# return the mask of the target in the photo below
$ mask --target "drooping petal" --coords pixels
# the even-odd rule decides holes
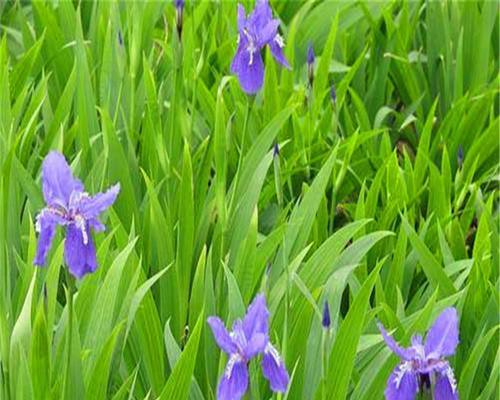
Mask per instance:
[[[232,354],[237,352],[237,348],[231,337],[229,333],[226,329],[221,319],[215,316],[212,316],[207,319],[207,321],[211,328],[215,339],[218,345],[222,350],[228,354]]]
[[[247,48],[242,45],[249,42],[245,39],[241,39],[238,49],[231,66],[231,71],[237,76],[243,90],[248,94],[254,94],[258,92],[262,86],[264,78],[264,66],[260,52],[257,48],[252,54]]]
[[[288,62],[285,57],[283,50],[284,46],[283,38],[278,34],[276,34],[272,41],[269,42],[271,53],[276,60],[284,67],[288,69],[292,69],[291,68]]]
[[[61,206],[67,208],[69,202],[70,196],[73,191],[83,191],[83,185],[79,180],[74,177],[70,168],[64,157],[61,153],[52,150],[45,158],[42,165],[42,186],[44,199],[49,206]]]
[[[220,381],[218,386],[217,395],[217,400],[238,400],[242,398],[246,392],[248,387],[248,372],[246,363],[242,360],[230,359],[226,368],[225,372]]]
[[[97,218],[92,218],[88,220],[89,226],[95,231],[100,232],[105,230],[106,228],[104,224]]]
[[[36,229],[38,233],[39,231],[39,236],[37,244],[37,248],[34,260],[34,264],[38,266],[45,266],[46,258],[51,246],[56,230],[57,225],[59,221],[59,217],[48,210],[44,208],[37,217],[36,222]]]
[[[459,340],[458,333],[458,317],[456,309],[452,307],[445,309],[438,317],[429,331],[426,338],[425,347],[425,352],[428,357],[437,358],[449,356],[454,353]]]
[[[120,189],[120,184],[116,184],[103,193],[99,193],[87,199],[82,199],[80,206],[80,211],[83,216],[87,219],[95,218],[97,217],[114,203],[119,193]]]
[[[267,308],[265,296],[262,294],[258,294],[249,306],[246,314],[243,320],[243,328],[246,337],[249,341],[256,334],[263,334],[267,336],[269,328],[268,326],[269,312]]]
[[[235,55],[232,60],[230,69],[233,74],[237,75],[239,70],[241,69],[241,63],[243,60],[244,54],[242,53],[246,52],[246,48],[248,45],[248,40],[245,35],[241,34],[239,35],[238,36],[238,46]]]
[[[418,391],[418,377],[411,369],[408,363],[404,362],[397,366],[393,371],[388,379],[385,391],[385,396],[386,400],[414,400]]]
[[[380,331],[383,338],[387,345],[396,355],[402,359],[407,360],[411,359],[412,352],[398,345],[394,338],[388,334],[384,327],[381,323],[378,323],[377,325]]]
[[[446,367],[441,371],[436,374],[436,382],[434,388],[434,400],[458,400],[458,395],[457,386],[453,371],[450,365],[446,362]]]
[[[262,366],[263,374],[270,384],[271,388],[274,392],[280,392],[284,393],[287,389],[289,381],[289,375],[283,362],[283,361],[278,352],[269,342],[264,352],[262,360]]]
[[[84,275],[95,271],[97,267],[96,252],[92,238],[89,233],[90,230],[87,222],[85,229],[88,234],[86,241],[82,230],[75,224],[71,224],[67,226],[64,252],[65,260],[72,275],[79,279],[83,277]]]

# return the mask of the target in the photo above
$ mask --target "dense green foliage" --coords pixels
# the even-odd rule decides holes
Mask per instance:
[[[293,381],[285,399],[379,399],[396,359],[384,345],[375,324],[380,319],[406,345],[414,332],[423,332],[443,308],[454,304],[460,314],[460,344],[453,363],[462,400],[498,398],[498,280],[499,276],[498,181],[498,2],[332,2],[272,1],[293,70],[282,70],[267,53],[264,89],[254,98],[245,95],[228,69],[236,47],[236,1],[191,1],[186,4],[181,45],[175,29],[175,9],[170,1],[155,2],[0,2],[0,398],[143,399],[212,399],[225,361],[206,323],[206,316],[217,314],[228,323],[238,317],[257,292],[266,292],[272,319],[272,340],[283,354]],[[99,264],[97,272],[71,285],[63,261],[63,234],[59,231],[46,269],[35,268],[32,263],[37,242],[33,219],[44,204],[40,187],[40,165],[50,148],[62,151],[91,194],[120,181],[122,192],[106,219],[107,232],[95,235]],[[313,89],[308,89],[305,57],[307,42],[313,42],[317,56]],[[252,399],[272,398],[267,384],[255,367],[252,371]],[[332,329],[324,339],[320,312],[327,298],[332,314]],[[334,82],[337,96],[335,105],[328,94]],[[279,143],[279,155],[273,156],[273,144]]]

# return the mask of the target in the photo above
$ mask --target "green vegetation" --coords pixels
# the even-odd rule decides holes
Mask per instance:
[[[378,320],[405,346],[415,332],[424,332],[444,307],[455,306],[460,317],[460,343],[452,362],[461,399],[493,399],[499,396],[499,227],[498,204],[499,144],[498,87],[499,12],[495,1],[441,2],[427,1],[353,2],[271,1],[292,70],[280,68],[266,49],[264,87],[255,97],[247,96],[229,70],[237,42],[236,1],[187,1],[181,42],[176,29],[173,2],[0,1],[0,399],[213,399],[227,358],[217,346],[205,318],[217,314],[228,324],[241,316],[257,292],[265,292],[271,315],[271,339],[283,356],[292,380],[287,395],[272,394],[256,363],[250,366],[252,399],[380,399],[397,358],[385,346],[377,328]],[[105,218],[106,232],[94,234],[99,266],[96,272],[73,284],[63,260],[63,231],[58,231],[45,269],[32,266],[37,242],[34,220],[44,205],[40,177],[42,160],[51,148],[61,151],[91,194],[120,182],[121,194]],[[307,87],[306,50],[310,41],[316,52],[314,85]],[[325,299],[330,305],[332,326],[326,334],[320,322]],[[331,85],[336,85],[336,102],[330,98]],[[249,11],[254,2],[243,1]]]

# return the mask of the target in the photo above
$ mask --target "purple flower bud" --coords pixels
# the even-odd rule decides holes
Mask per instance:
[[[276,142],[273,148],[273,157],[275,157],[279,156],[280,151],[279,144]]]
[[[457,152],[457,157],[458,167],[461,168],[462,168],[464,157],[463,145],[459,144]]]
[[[307,62],[308,78],[309,86],[312,87],[314,79],[314,67],[315,57],[314,50],[312,44],[313,43],[309,43],[307,51]]]
[[[315,55],[313,46],[311,42],[309,42],[307,52],[307,64],[309,65],[314,63],[315,61]]]
[[[183,11],[185,3],[185,1],[183,0],[174,0],[174,5],[176,9],[176,26],[179,37],[180,38],[182,34],[183,22]]]
[[[328,302],[329,301],[325,300],[323,310],[322,324],[325,329],[329,329],[331,325],[331,320],[329,307]]]
[[[333,84],[332,83],[330,94],[332,101],[334,104],[335,106],[337,98],[336,93],[335,85]]]

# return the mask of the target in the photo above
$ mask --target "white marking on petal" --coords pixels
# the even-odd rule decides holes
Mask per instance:
[[[281,49],[282,48],[284,47],[284,40],[282,36],[281,36],[278,32],[274,38],[274,42],[275,41]]]
[[[75,224],[82,234],[84,244],[87,245],[88,243],[88,234],[86,228],[86,222],[84,218],[80,215],[76,215],[75,218]]]
[[[266,354],[270,354],[278,365],[281,364],[281,358],[277,350],[272,344],[268,342],[265,347],[264,351]]]
[[[448,364],[446,370],[445,368],[444,374],[447,378],[449,382],[452,389],[453,393],[455,393],[457,389],[457,383],[452,369],[450,365]]]
[[[44,210],[42,210],[36,217],[35,228],[36,232],[40,233],[41,229],[41,224],[40,220],[42,215],[44,212]]]
[[[396,372],[395,371],[395,376],[394,381],[397,389],[399,389],[403,376],[408,372],[412,371],[413,370],[411,362],[407,361],[399,365]]]
[[[249,53],[250,57],[248,65],[252,65],[254,60],[254,54],[256,51],[256,49],[253,43],[254,42],[249,42],[249,44],[247,48],[247,50]]]
[[[227,363],[225,370],[225,375],[228,380],[231,377],[234,366],[237,362],[239,362],[243,361],[243,359],[241,355],[237,353],[232,353]]]
[[[254,60],[254,53],[258,52],[253,39],[246,29],[244,29],[243,32],[247,38],[248,42],[248,45],[246,49],[248,52],[250,57],[248,65],[252,65]]]

